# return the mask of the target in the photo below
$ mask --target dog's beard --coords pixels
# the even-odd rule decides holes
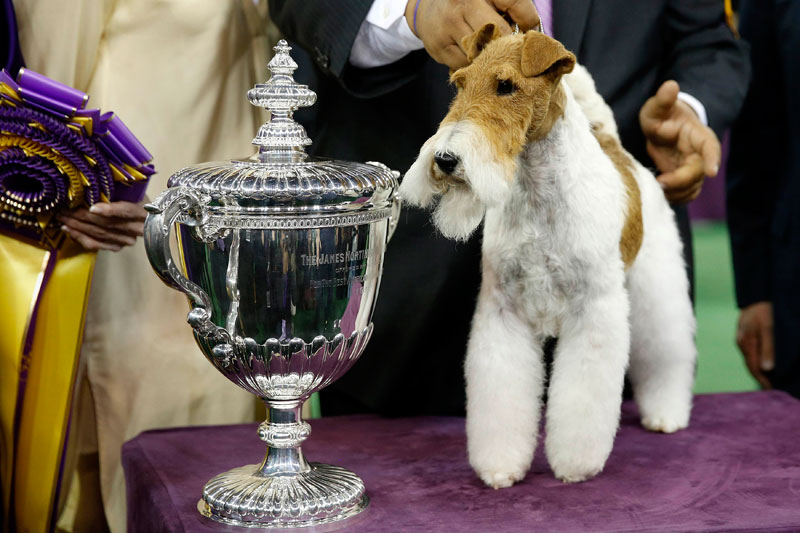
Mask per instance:
[[[442,235],[450,239],[466,241],[480,225],[485,213],[485,207],[469,188],[465,186],[459,186],[453,188],[441,198],[433,213],[433,222]]]
[[[467,121],[445,125],[424,144],[417,159],[406,174],[399,191],[404,202],[421,207],[429,207],[435,196],[442,196],[434,212],[434,224],[445,237],[458,240],[466,240],[480,224],[487,208],[502,205],[510,195],[515,163],[503,164],[498,162],[481,129]],[[434,167],[434,155],[437,151],[454,153],[460,160],[454,176],[447,176]]]

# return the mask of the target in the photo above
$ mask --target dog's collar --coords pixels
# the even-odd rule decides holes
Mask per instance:
[[[545,34],[544,29],[542,21],[540,16],[540,19],[539,24],[537,30],[538,32]],[[520,33],[519,24],[515,23],[513,32],[511,34],[516,35]]]

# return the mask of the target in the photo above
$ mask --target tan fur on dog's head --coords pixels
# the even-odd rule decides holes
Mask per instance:
[[[440,194],[434,214],[434,223],[445,236],[464,240],[478,227],[488,207],[501,205],[507,200],[517,169],[517,160],[528,143],[544,138],[564,112],[568,96],[561,84],[561,77],[572,70],[576,58],[557,41],[538,32],[529,32],[523,35],[500,36],[494,25],[488,24],[475,33],[465,38],[463,44],[471,64],[452,73],[451,80],[458,88],[458,92],[438,130],[423,146],[417,159],[405,176],[400,191],[406,203],[426,207]]]
[[[482,128],[498,159],[510,165],[528,142],[544,138],[563,112],[565,96],[560,84],[561,77],[572,70],[576,61],[575,56],[564,48],[561,43],[539,32],[531,31],[523,35],[512,35],[501,37],[494,24],[488,24],[461,42],[472,64],[452,73],[451,80],[458,88],[458,93],[441,124],[467,120]]]

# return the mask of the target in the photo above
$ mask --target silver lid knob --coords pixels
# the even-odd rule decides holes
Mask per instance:
[[[252,144],[259,146],[259,159],[269,161],[275,161],[305,157],[304,147],[313,143],[302,126],[293,120],[292,115],[299,108],[314,105],[317,94],[305,85],[297,83],[291,75],[298,66],[288,53],[291,49],[285,40],[280,40],[274,48],[276,53],[268,65],[271,76],[265,84],[258,84],[247,92],[248,100],[254,105],[266,108],[270,114],[270,121],[261,126]]]

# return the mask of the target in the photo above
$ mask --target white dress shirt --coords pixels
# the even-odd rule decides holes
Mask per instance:
[[[365,20],[362,24],[352,47],[349,62],[358,68],[371,68],[390,64],[402,58],[410,52],[424,48],[422,41],[414,35],[405,18],[406,0],[374,0]]]

